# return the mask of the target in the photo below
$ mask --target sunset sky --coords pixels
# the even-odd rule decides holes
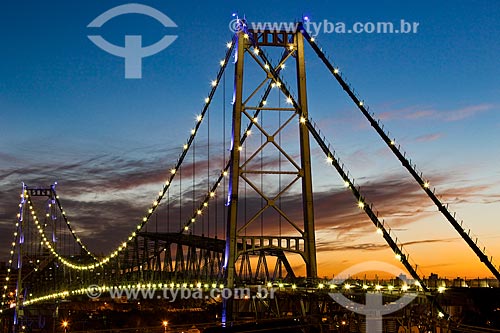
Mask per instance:
[[[392,0],[378,3],[323,1],[229,1],[207,2],[140,1],[166,14],[178,26],[166,28],[153,19],[138,14],[114,18],[98,29],[86,25],[103,12],[127,1],[6,1],[0,12],[2,38],[0,76],[0,244],[10,244],[22,182],[32,186],[46,186],[58,181],[58,192],[76,231],[94,252],[107,254],[133,230],[173,167],[207,95],[233,33],[228,28],[234,12],[252,22],[294,22],[306,15],[314,22],[343,22],[350,27],[356,22],[419,22],[417,34],[334,33],[320,32],[316,40],[346,76],[353,87],[416,164],[457,217],[469,226],[500,265],[500,62],[500,4],[496,1],[423,1],[411,5]],[[309,113],[345,163],[370,202],[380,211],[426,276],[433,272],[446,277],[487,277],[492,276],[391,153],[309,48],[306,53]],[[317,145],[311,141],[319,276],[331,276],[354,264],[369,260],[379,260],[397,264],[393,255],[343,184],[334,169],[327,165]],[[177,35],[177,39],[162,52],[142,60],[142,79],[124,79],[124,60],[102,51],[86,37],[97,33],[117,45],[123,45],[124,35],[142,35],[143,45],[151,45],[165,35]],[[214,161],[208,173],[211,180],[222,167],[222,134],[222,123],[226,124],[225,142],[229,139],[233,69],[230,65],[226,78],[225,100],[220,90],[214,99],[209,158]],[[0,261],[7,261],[8,246],[0,246]],[[225,103],[227,117],[220,123],[221,109]],[[199,164],[207,163],[206,153],[197,159]]]

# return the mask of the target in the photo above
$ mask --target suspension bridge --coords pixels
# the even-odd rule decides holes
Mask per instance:
[[[108,255],[93,253],[75,229],[54,184],[46,187],[22,186],[17,217],[13,233],[1,302],[2,325],[5,332],[20,331],[34,318],[55,318],[50,305],[89,302],[89,294],[110,297],[114,290],[126,288],[176,288],[199,289],[252,287],[250,296],[220,300],[220,320],[229,323],[249,315],[270,318],[324,316],[332,311],[340,311],[328,295],[329,290],[350,289],[352,299],[357,297],[354,290],[385,290],[385,297],[393,301],[408,292],[419,291],[418,306],[423,307],[427,322],[434,327],[450,327],[453,318],[439,301],[440,285],[431,285],[395,233],[356,183],[334,148],[311,117],[308,109],[305,52],[306,47],[324,64],[325,70],[338,84],[401,165],[494,277],[488,283],[497,287],[500,273],[491,256],[472,232],[440,198],[425,176],[353,89],[339,69],[299,21],[294,31],[252,31],[241,19],[239,30],[229,42],[215,79],[186,141],[179,141],[179,158],[166,173],[166,179],[141,218],[130,226],[128,236],[122,240],[109,239],[117,245]],[[411,283],[399,280],[375,286],[352,283],[348,287],[319,279],[317,267],[313,184],[311,174],[311,145],[318,146],[332,170],[340,176],[340,183],[352,194],[353,202],[371,220],[374,229],[385,241],[411,278]],[[232,114],[226,114],[226,76],[234,57]],[[252,297],[258,286],[275,287],[279,297],[274,301]],[[296,261],[305,267],[304,273],[297,272]],[[223,105],[214,105],[221,94]],[[288,77],[293,83],[285,81],[285,66]]]

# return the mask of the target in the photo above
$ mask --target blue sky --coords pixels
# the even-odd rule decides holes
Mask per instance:
[[[338,2],[314,1],[190,2],[142,1],[168,15],[178,28],[165,28],[152,19],[138,15],[127,15],[108,21],[98,32],[111,42],[122,46],[124,34],[141,34],[145,45],[154,43],[165,34],[178,35],[177,41],[161,52],[143,60],[143,79],[125,80],[123,59],[107,54],[90,42],[86,36],[97,31],[86,27],[97,15],[126,1],[3,1],[0,19],[2,46],[0,70],[0,229],[9,235],[14,223],[21,183],[44,185],[58,181],[61,198],[67,202],[75,224],[96,251],[105,252],[131,230],[155,194],[169,168],[173,165],[209,90],[231,34],[228,27],[233,11],[253,22],[293,22],[307,14],[312,21],[344,22],[349,26],[356,22],[400,21],[419,22],[417,34],[319,34],[317,39],[365,101],[453,207],[476,232],[494,255],[500,256],[498,218],[496,213],[500,207],[500,112],[499,59],[500,6],[497,1],[423,2],[405,5],[399,1],[369,2]],[[406,226],[401,231],[405,241],[433,241],[413,249],[428,266],[428,272],[489,275],[470,254],[444,219],[434,214],[429,200],[402,181],[393,186],[407,191],[412,203],[400,199],[402,193],[382,187],[402,178],[404,172],[310,49],[307,58],[310,114],[347,162],[352,172],[380,206],[385,207],[396,223]],[[337,219],[332,212],[318,212],[318,243],[325,248],[319,252],[320,272],[330,275],[337,270],[324,259],[333,252],[342,258],[352,246],[353,258],[361,260],[376,254],[383,258],[388,254],[377,248],[377,241],[359,236],[372,227],[355,213]],[[343,190],[333,170],[319,164],[314,170],[319,210],[323,209],[320,200]],[[427,262],[426,251],[442,251],[443,257]],[[342,228],[354,221],[364,221],[368,227]],[[226,105],[230,102],[231,73],[228,72]],[[118,225],[117,240],[103,236]],[[398,207],[409,214],[404,221],[397,214]],[[125,212],[122,206],[115,206],[120,199],[131,209]],[[450,243],[460,249],[447,254]],[[218,95],[215,107],[220,109],[222,96]],[[322,161],[314,145],[315,161]],[[424,210],[424,216],[415,213],[420,208]],[[129,216],[137,216],[128,226]],[[106,223],[97,223],[105,215]],[[92,200],[91,208],[84,206]]]

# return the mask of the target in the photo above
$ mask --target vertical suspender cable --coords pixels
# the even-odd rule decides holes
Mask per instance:
[[[264,189],[264,185],[263,166],[263,160],[264,156],[263,153],[263,149],[261,149],[260,154],[260,178],[261,193],[263,193]],[[260,236],[264,236],[264,230],[263,232],[264,226],[263,227],[264,221],[264,213],[263,211],[260,215],[260,232],[261,232]],[[262,128],[264,128],[264,112],[260,113],[261,119],[260,118]],[[262,148],[263,144],[263,138],[264,134],[261,130],[260,133],[260,145]],[[260,197],[261,205],[261,209],[264,205],[264,199],[261,195]]]
[[[193,139],[192,160],[192,206],[192,210],[195,214],[195,208],[196,210],[195,203],[195,176],[196,172],[195,169],[196,159],[195,155],[196,149],[196,137],[194,141]],[[196,223],[195,225],[194,223],[192,228],[191,233],[195,233]]]
[[[281,173],[282,169],[281,156],[282,152],[278,150],[279,158],[278,162],[279,172],[278,193],[280,193],[282,185],[282,177]],[[281,121],[281,115],[282,111],[278,110],[278,123],[279,121],[278,128],[280,129],[278,135],[278,145],[281,147],[282,142],[281,137],[281,131],[282,133],[281,126],[282,122]],[[282,232],[282,215],[283,214],[279,213],[279,235],[281,238]],[[282,198],[281,194],[278,200],[278,206],[280,210],[281,211],[282,211],[281,202],[282,204],[281,196]],[[278,108],[281,108],[281,102],[279,90],[278,92]],[[281,244],[278,245],[281,246]]]
[[[169,195],[170,189],[168,189],[167,194],[167,233],[170,232],[170,193]]]
[[[179,228],[182,228],[182,199],[181,201],[182,195],[182,167],[181,165],[178,169],[179,173]]]
[[[207,114],[207,192],[210,192],[210,111],[208,111]],[[207,236],[210,237],[210,205],[208,205],[207,210],[206,218],[207,228]],[[204,235],[205,230],[204,226],[205,222],[205,217],[203,218],[202,231],[202,235]]]
[[[225,163],[226,159],[226,73],[224,70],[223,77],[223,117],[222,121],[223,125],[223,145],[222,143],[223,151],[223,163]],[[226,177],[223,177],[223,197],[222,202],[223,216],[225,216],[225,211],[226,189]],[[225,238],[226,232],[226,224],[224,220],[223,223],[223,234]]]

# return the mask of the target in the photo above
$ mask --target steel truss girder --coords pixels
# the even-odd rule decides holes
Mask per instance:
[[[194,235],[187,235],[175,233],[152,233],[142,232],[139,236],[152,240],[155,245],[155,252],[148,255],[148,259],[141,261],[143,266],[152,267],[153,271],[170,273],[176,278],[186,278],[194,280],[220,280],[222,276],[222,265],[225,248],[225,241],[218,239]],[[248,236],[238,239],[237,245],[238,256],[251,256],[258,255],[261,260],[265,260],[265,256],[275,257],[280,269],[286,271],[286,275],[274,273],[270,275],[283,279],[294,279],[295,275],[283,251],[299,253],[303,252],[304,242],[301,237],[284,237],[266,236],[262,237]],[[175,254],[171,250],[175,246]],[[141,252],[137,249],[132,249],[136,252]],[[254,276],[251,281],[257,280]],[[241,273],[237,276],[240,280]],[[163,246],[159,242],[165,242]],[[175,255],[175,261],[171,261]],[[163,265],[158,263],[162,261]]]
[[[251,34],[253,39],[257,45],[262,46],[287,47],[293,43],[295,33],[290,31],[266,30],[260,31],[256,31],[248,30],[249,34]]]

